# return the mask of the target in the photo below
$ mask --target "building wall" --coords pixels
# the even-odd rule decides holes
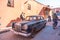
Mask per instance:
[[[20,7],[21,9],[21,1],[15,0],[14,3],[14,7],[8,7],[7,4],[8,0],[0,0],[0,15],[1,19],[0,20],[0,25],[1,23],[0,27],[5,27],[9,22],[9,21],[18,17],[19,17],[19,16],[21,12],[20,9],[21,11]]]
[[[33,1],[29,1],[25,4],[22,5],[24,5],[24,9],[22,9],[22,12],[26,13],[26,16],[31,15],[38,15],[41,10],[43,7],[43,5],[36,3],[38,2]],[[31,6],[31,10],[26,9],[28,8],[28,4],[32,5]]]
[[[25,14],[25,16],[32,15],[38,15],[41,10],[42,9],[44,5],[34,2],[36,1],[30,0],[25,4],[23,4],[27,1],[25,0],[14,0],[14,7],[8,7],[7,4],[8,0],[0,0],[0,15],[1,19],[0,20],[0,25],[1,23],[0,27],[6,27],[6,26],[10,21],[15,19],[20,16],[20,15],[23,11]],[[31,10],[26,9],[28,8],[28,4],[31,4]]]
[[[60,12],[60,8],[53,8],[54,13],[59,13]]]

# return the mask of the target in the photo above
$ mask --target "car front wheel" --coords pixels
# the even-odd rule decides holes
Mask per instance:
[[[34,28],[33,27],[31,34],[31,36],[29,37],[34,38],[36,33],[36,29]]]

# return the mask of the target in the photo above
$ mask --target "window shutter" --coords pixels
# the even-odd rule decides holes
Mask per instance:
[[[14,0],[8,0],[7,6],[12,7],[14,7]]]

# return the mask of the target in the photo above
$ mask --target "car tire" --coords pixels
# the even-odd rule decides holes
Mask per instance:
[[[34,38],[35,35],[31,35],[31,38]]]
[[[37,28],[33,28],[32,32],[30,37],[33,38],[35,37],[36,29]]]

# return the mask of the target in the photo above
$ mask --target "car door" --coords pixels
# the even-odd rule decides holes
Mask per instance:
[[[42,17],[40,17],[39,24],[38,22],[36,29],[37,27],[37,31],[42,29],[44,24],[44,18]]]

